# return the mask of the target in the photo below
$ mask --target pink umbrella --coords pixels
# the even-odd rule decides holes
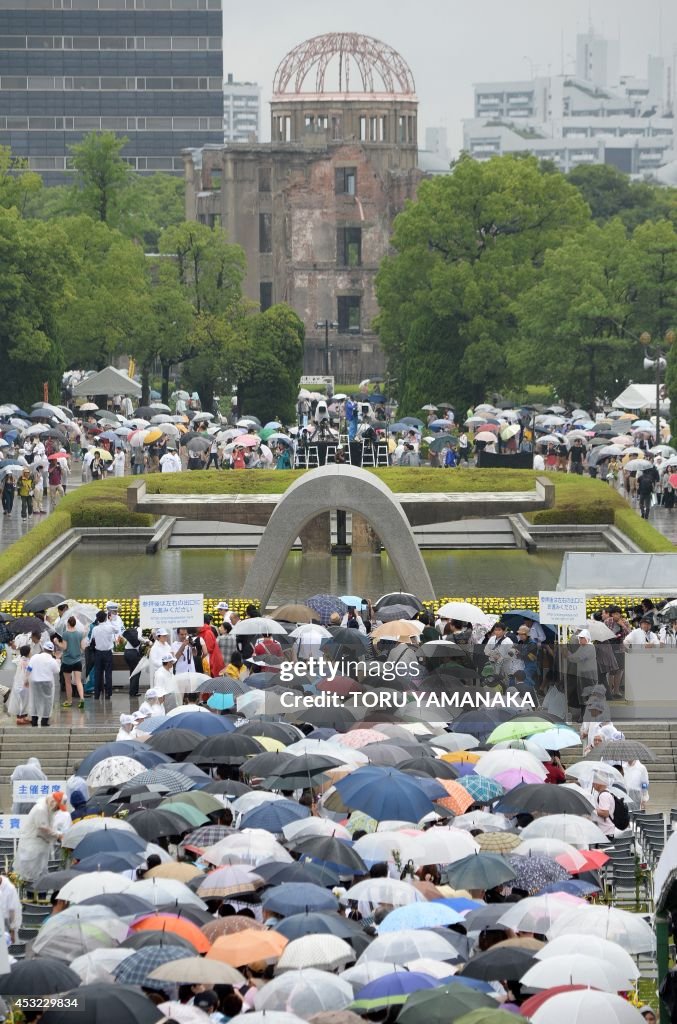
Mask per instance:
[[[491,432],[483,427],[482,431],[475,436],[475,441],[485,442],[489,444],[496,442],[496,436]]]
[[[513,769],[509,769],[494,776],[495,781],[499,782],[506,791],[511,790],[522,783],[529,784],[539,784],[543,781],[534,774],[525,770]]]
[[[235,443],[245,447],[255,447],[261,443],[261,438],[250,434],[244,434],[237,437]]]
[[[388,737],[384,734],[375,730],[369,729],[357,729],[340,735],[336,737],[338,743],[342,745],[353,749],[357,749],[372,743],[377,743],[386,740]]]

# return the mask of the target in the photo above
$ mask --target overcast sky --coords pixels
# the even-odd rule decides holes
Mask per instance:
[[[421,106],[419,119],[421,143],[428,125],[446,125],[452,150],[458,150],[462,139],[461,119],[473,115],[473,81],[530,78],[531,67],[543,74],[560,72],[564,56],[564,72],[573,72],[577,32],[586,31],[591,22],[597,32],[620,40],[620,72],[644,76],[647,53],[671,57],[677,49],[677,3],[673,0],[417,0],[245,0],[238,3],[224,0],[224,71],[233,73],[236,80],[258,81],[262,88],[263,139],[269,138],[269,101],[274,70],[285,53],[302,40],[331,31],[353,31],[375,36],[399,50],[412,69]]]

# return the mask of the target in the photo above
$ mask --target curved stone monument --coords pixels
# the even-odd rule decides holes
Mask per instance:
[[[361,515],[369,522],[381,539],[398,574],[403,590],[414,593],[424,600],[432,600],[435,596],[429,575],[407,518],[394,494],[376,475],[357,467],[329,465],[306,473],[285,492],[271,516],[245,581],[244,592],[247,596],[259,600],[264,608],[269,600],[282,567],[295,539],[306,525],[319,514],[339,509]]]

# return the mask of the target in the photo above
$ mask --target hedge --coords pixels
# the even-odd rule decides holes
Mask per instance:
[[[629,507],[615,511],[615,524],[626,536],[640,547],[644,552],[669,552],[674,553],[677,549],[674,544],[647,521],[642,518]]]

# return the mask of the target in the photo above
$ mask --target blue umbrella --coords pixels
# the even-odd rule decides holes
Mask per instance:
[[[213,693],[209,698],[207,702],[207,706],[213,709],[221,711],[232,709],[235,705],[235,699],[233,693]]]
[[[264,425],[264,429],[281,430],[283,425],[280,422],[276,421],[270,421]]]
[[[90,833],[73,849],[73,857],[80,861],[90,856],[102,853],[112,853],[116,852],[131,853],[145,850],[146,842],[135,833],[114,829],[107,829]]]
[[[122,872],[132,870],[138,867],[144,859],[144,852],[138,851],[134,853],[128,852],[100,853],[92,855],[80,861],[74,866],[74,870],[81,872],[90,872],[103,871]]]
[[[401,422],[407,425],[407,427],[414,427],[423,428],[424,426],[423,422],[419,418],[413,417],[403,417]]]
[[[475,774],[470,774],[458,780],[460,785],[472,796],[477,803],[487,804],[504,795],[505,790],[500,784],[493,779]]]
[[[346,1009],[371,1013],[377,1010],[403,1004],[410,993],[423,989],[435,987],[441,982],[427,974],[413,971],[398,971],[381,977],[371,982],[357,992],[354,1002]]]
[[[121,446],[122,442],[120,436],[113,431],[107,431],[99,434],[99,440],[103,439],[109,441],[113,443],[117,446]]]
[[[580,879],[571,879],[562,881],[550,883],[538,891],[537,895],[542,895],[560,892],[580,897],[584,897],[593,893],[600,891],[600,887]]]
[[[553,639],[556,631],[552,626],[540,623],[540,616],[536,613],[527,609],[517,609],[512,609],[502,615],[502,619],[506,622],[511,629],[517,629],[525,620],[541,624],[546,636]]]
[[[406,929],[425,929],[441,927],[445,927],[463,922],[463,916],[453,909],[440,902],[419,902],[396,908],[385,917],[378,928],[379,934]]]
[[[159,755],[159,759],[147,764],[145,760],[151,754],[157,757],[157,752],[150,751],[145,744],[134,740],[127,741],[115,741],[104,744],[96,748],[84,757],[79,766],[78,772],[82,777],[86,777],[99,762],[113,756],[126,756],[138,761],[149,767],[162,762],[172,760],[164,755]]]
[[[452,427],[453,425],[450,420],[442,419],[438,419],[433,421],[427,425],[428,429],[429,429],[435,432],[442,430],[446,430]]]
[[[125,959],[114,969],[113,973],[116,981],[121,984],[153,987],[153,983],[147,984],[149,980],[148,976],[158,967],[168,962],[186,957],[186,950],[184,946],[167,946],[152,946],[141,949]],[[167,983],[163,983],[161,987],[166,987]]]
[[[154,730],[155,733],[162,732],[172,728],[183,728],[192,730],[199,733],[203,736],[210,736],[234,731],[235,725],[231,718],[198,712],[188,712],[161,720],[161,724]]]
[[[153,905],[148,901],[127,893],[103,893],[79,902],[81,906],[98,906],[106,908],[119,917],[140,917],[154,912]]]
[[[477,910],[485,905],[482,901],[474,900],[464,897],[455,897],[451,898],[444,898],[432,901],[434,903],[442,903],[447,906],[460,913]]]
[[[291,800],[283,800],[266,802],[244,814],[240,823],[240,829],[253,828],[262,829],[274,833],[281,833],[284,826],[309,816],[309,809]]]
[[[338,907],[338,901],[329,891],[317,885],[298,883],[283,883],[265,893],[262,897],[262,903],[264,910],[271,911],[284,917],[316,911],[336,911]]]
[[[332,614],[336,612],[342,616],[346,613],[347,608],[339,598],[329,594],[318,594],[306,599],[305,604],[317,613],[320,617],[322,625],[328,625]]]
[[[423,791],[423,780],[408,775],[393,768],[384,768],[376,766],[366,766],[338,781],[336,788],[343,802],[347,807],[361,811],[378,821],[388,820],[417,821],[433,809],[432,798]],[[444,790],[440,795],[446,795]]]
[[[389,427],[390,431],[394,433],[405,432],[409,430],[409,424],[402,422],[396,422]]]
[[[357,609],[361,608],[364,599],[355,595],[341,595],[340,600],[348,607],[352,607]]]
[[[512,713],[506,709],[496,708],[483,708],[479,707],[463,712],[453,721],[450,731],[455,732],[469,733],[477,738],[482,742],[486,739],[496,726],[512,717]]]

